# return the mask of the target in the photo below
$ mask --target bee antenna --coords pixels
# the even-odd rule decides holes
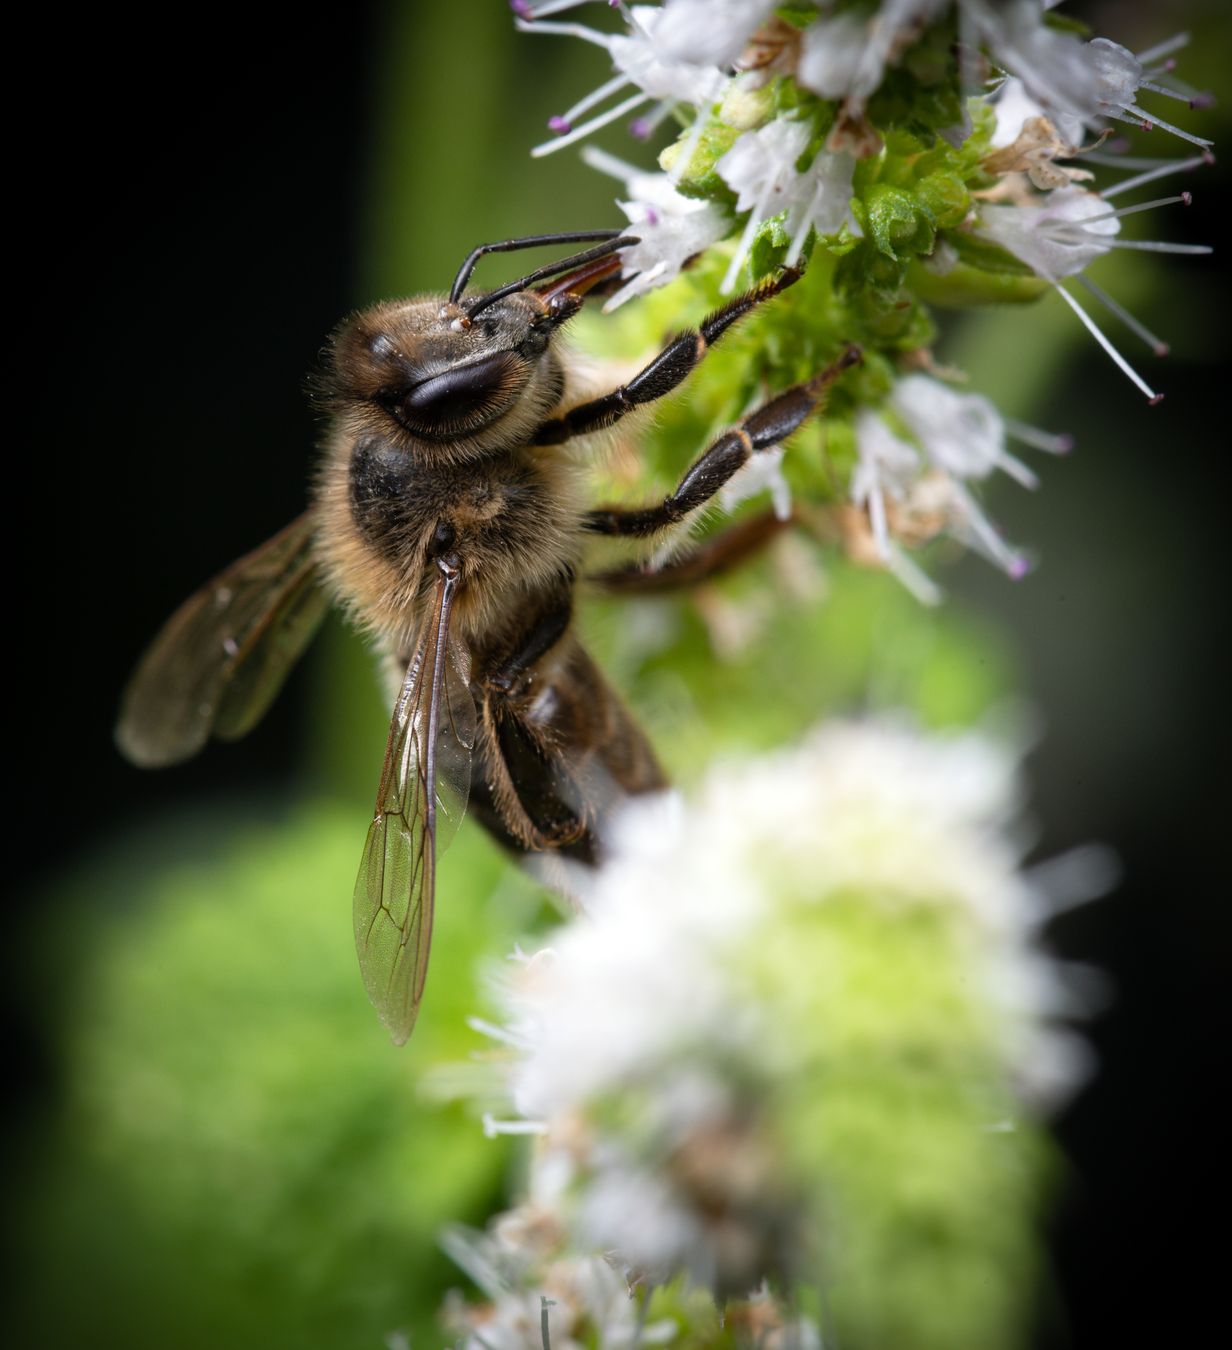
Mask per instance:
[[[482,309],[510,294],[523,290],[533,283],[640,242],[636,237],[621,235],[620,231],[606,230],[534,236],[481,245],[473,250],[459,270],[450,292],[450,303],[456,304],[477,262],[488,253],[509,251],[555,243],[578,242],[593,239],[605,241],[597,246],[538,269],[496,290],[480,296],[467,307],[468,316],[472,317]]]

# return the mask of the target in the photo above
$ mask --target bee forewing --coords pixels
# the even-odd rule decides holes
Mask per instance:
[[[428,609],[393,715],[374,818],[367,837],[355,889],[353,911],[357,950],[367,992],[396,1044],[403,1044],[412,1031],[424,990],[433,921],[435,868],[438,849],[443,850],[465,811],[469,790],[476,710],[468,686],[465,658],[448,633],[455,580],[442,574],[433,604]]]
[[[232,565],[189,598],[166,623],[138,665],[124,693],[115,737],[122,752],[137,765],[153,767],[175,763],[196,753],[212,733],[232,740],[248,731],[264,713],[317,628],[329,603],[319,585],[312,551],[313,515],[307,511],[280,533]]]

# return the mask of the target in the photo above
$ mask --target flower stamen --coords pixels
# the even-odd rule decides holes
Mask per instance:
[[[1091,295],[1147,345],[1157,357],[1166,357],[1170,351],[1170,346],[1151,331],[1124,307],[1100,287],[1084,275],[1079,274],[1077,279]]]
[[[1150,405],[1155,406],[1162,401],[1163,394],[1155,392],[1123,356],[1076,299],[1059,282],[1054,284],[1056,290],[1077,315],[1080,320],[1099,344],[1122,371],[1146,396]]]

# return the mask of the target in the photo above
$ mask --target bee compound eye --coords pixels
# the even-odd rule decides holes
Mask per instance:
[[[513,353],[503,352],[451,368],[414,386],[402,397],[398,409],[401,420],[412,430],[426,434],[463,432],[483,425],[501,413],[519,389],[521,363]]]

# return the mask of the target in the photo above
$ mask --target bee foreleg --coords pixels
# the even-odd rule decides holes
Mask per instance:
[[[576,436],[606,428],[637,407],[659,399],[680,385],[705,356],[707,352],[731,326],[753,309],[794,284],[803,273],[797,269],[788,267],[775,279],[736,298],[705,318],[696,330],[689,330],[672,338],[653,360],[628,382],[615,390],[578,406],[541,424],[531,438],[532,444],[559,444]]]
[[[657,505],[641,508],[602,507],[588,512],[583,527],[592,533],[646,538],[681,522],[711,499],[753,455],[777,445],[797,429],[819,405],[829,385],[844,370],[863,359],[859,348],[851,345],[833,365],[807,381],[788,388],[746,416],[738,426],[722,434],[691,466],[675,491]]]

